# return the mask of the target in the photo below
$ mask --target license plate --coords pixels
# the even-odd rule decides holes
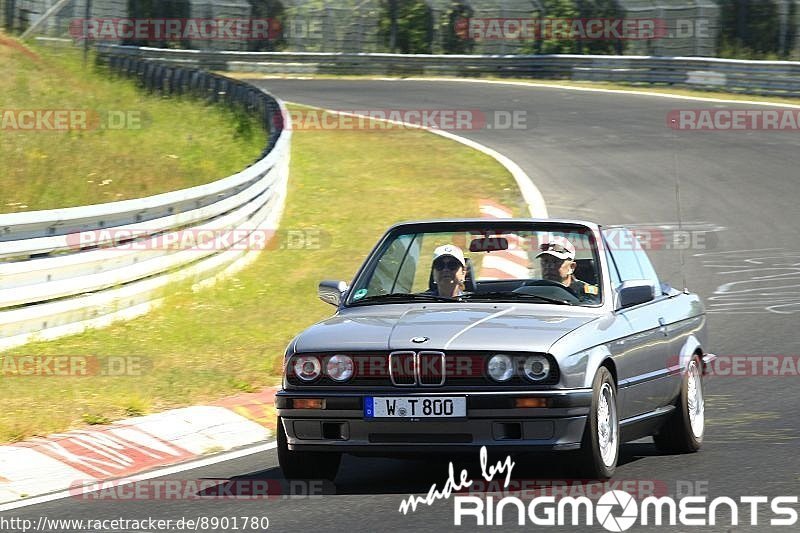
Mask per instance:
[[[466,399],[462,397],[440,397],[365,397],[364,418],[433,418],[466,417]]]

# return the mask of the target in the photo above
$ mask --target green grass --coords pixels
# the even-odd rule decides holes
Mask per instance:
[[[219,106],[206,105],[188,98],[170,99],[137,89],[131,80],[114,77],[91,64],[84,69],[81,54],[72,48],[58,49],[42,47],[24,48],[19,42],[0,34],[0,110],[80,110],[98,116],[104,124],[109,114],[128,113],[133,120],[122,129],[99,128],[82,131],[22,131],[0,126],[0,213],[16,212],[93,204],[142,197],[211,182],[241,170],[253,162],[266,145],[267,135],[250,119]]]
[[[278,383],[284,349],[290,339],[305,327],[332,314],[334,309],[318,300],[315,289],[320,279],[351,279],[363,259],[388,226],[404,219],[479,216],[479,199],[488,198],[515,208],[517,216],[525,213],[514,179],[495,160],[457,143],[423,131],[395,129],[296,131],[293,138],[291,176],[286,210],[281,222],[281,231],[320,232],[319,245],[298,249],[286,246],[263,252],[255,263],[228,280],[194,294],[186,285],[167,298],[165,305],[142,318],[58,340],[27,345],[4,355],[127,355],[148,358],[142,376],[98,377],[0,377],[0,397],[4,398],[0,417],[0,441],[11,441],[87,423],[96,423],[201,402]]]

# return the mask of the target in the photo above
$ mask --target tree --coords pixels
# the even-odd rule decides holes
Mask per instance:
[[[474,13],[473,9],[469,6],[457,1],[453,1],[447,11],[442,15],[440,23],[441,46],[444,53],[463,54],[472,52],[475,42],[470,37],[467,26]]]
[[[433,34],[433,18],[432,11],[423,0],[382,0],[378,28],[378,35],[389,51],[407,54],[422,53],[431,53]]]
[[[534,13],[535,18],[560,19],[611,19],[620,18],[620,12],[614,0],[542,0],[538,3],[542,8]],[[525,53],[560,54],[622,54],[622,43],[616,40],[602,39],[568,39],[554,35],[545,34],[539,38],[526,44],[523,49]]]
[[[130,18],[141,19],[186,19],[190,17],[191,9],[189,0],[128,0],[128,13]],[[171,47],[190,48],[190,41],[187,39],[180,39],[167,41],[166,39],[139,39],[131,38],[122,40],[122,44],[140,46]]]
[[[264,39],[252,40],[248,42],[248,51],[278,51],[283,50],[286,46],[286,41],[284,37],[285,24],[287,19],[283,3],[279,0],[249,0],[252,9],[251,14],[251,18],[269,19],[269,33],[268,37]]]
[[[720,11],[719,56],[724,57],[762,59],[769,57],[785,57],[794,41],[793,8],[789,15],[790,23],[786,25],[786,33],[781,40],[781,27],[778,6],[773,0],[720,0]],[[782,41],[784,46],[782,51],[781,46]]]

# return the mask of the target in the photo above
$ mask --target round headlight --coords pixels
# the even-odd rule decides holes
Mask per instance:
[[[326,374],[332,379],[338,382],[343,382],[348,380],[353,376],[354,366],[352,358],[346,355],[338,355],[338,354],[329,358],[326,365]]]
[[[514,372],[512,359],[508,355],[500,354],[496,354],[490,358],[487,368],[489,376],[494,380],[500,382],[508,381],[513,376]]]
[[[318,357],[314,356],[299,356],[295,358],[294,367],[294,374],[301,380],[307,382],[313,381],[319,377],[321,373],[321,363]]]
[[[548,377],[550,372],[550,364],[548,359],[541,355],[534,355],[526,358],[523,369],[525,377],[533,381],[541,381]]]

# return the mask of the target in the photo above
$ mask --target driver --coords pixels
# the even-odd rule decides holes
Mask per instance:
[[[569,289],[581,299],[592,299],[598,295],[598,287],[579,280],[573,275],[578,264],[575,260],[575,247],[568,239],[558,236],[540,246],[541,252],[535,257],[540,259],[543,279],[560,283]]]

